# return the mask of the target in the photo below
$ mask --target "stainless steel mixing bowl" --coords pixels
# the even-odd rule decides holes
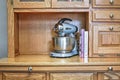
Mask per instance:
[[[73,37],[53,37],[53,46],[55,51],[58,52],[63,52],[61,53],[65,52],[63,53],[69,52],[74,48],[75,42],[75,38]]]

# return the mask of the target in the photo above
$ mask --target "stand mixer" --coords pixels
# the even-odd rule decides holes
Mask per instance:
[[[78,30],[77,26],[76,26],[67,22],[72,21],[71,19],[67,18],[62,18],[56,25],[55,23],[54,29],[53,27],[54,32],[58,35],[52,38],[53,40],[53,44],[54,52],[53,50],[50,54],[51,57],[64,57],[62,58],[66,57],[70,57],[78,54],[77,40],[76,39],[75,34]]]

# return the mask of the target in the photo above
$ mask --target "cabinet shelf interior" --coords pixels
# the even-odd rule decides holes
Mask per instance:
[[[28,55],[33,54],[49,54],[50,51],[53,50],[52,43],[52,37],[56,35],[52,30],[52,29],[57,22],[62,18],[69,18],[73,20],[72,23],[73,24],[78,26],[78,28],[85,28],[87,31],[89,27],[88,26],[89,18],[88,20],[89,13],[87,12],[63,12],[59,13],[55,12],[54,13],[50,12],[51,13],[47,12],[45,14],[45,12],[43,13],[16,13],[14,14],[15,18],[14,24],[15,26],[14,25],[15,34],[14,32],[15,39],[14,37],[15,45],[15,55],[25,55],[30,54]],[[79,34],[79,31],[78,32]]]

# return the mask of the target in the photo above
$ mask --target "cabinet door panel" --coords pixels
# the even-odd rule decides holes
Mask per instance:
[[[93,73],[51,73],[50,76],[50,80],[93,80]]]
[[[55,8],[89,8],[89,0],[52,0],[52,7]]]
[[[51,7],[50,0],[13,0],[14,2],[13,1],[14,7],[15,8],[46,8]]]
[[[39,73],[3,73],[3,80],[46,80],[46,78],[45,74]]]
[[[0,80],[2,80],[2,72],[0,72]]]
[[[104,80],[120,80],[120,72],[107,72],[109,73],[104,73]]]
[[[94,25],[93,28],[93,51],[94,55],[99,55],[100,56],[102,54],[107,56],[108,54],[110,56],[111,54],[111,57],[115,56],[119,56],[120,54],[120,25],[118,24],[97,24],[99,25]]]

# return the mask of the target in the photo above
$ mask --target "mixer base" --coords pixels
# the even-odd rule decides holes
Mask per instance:
[[[78,54],[78,52],[76,51],[69,53],[63,53],[51,52],[50,55],[52,57],[61,58],[65,58],[74,56]]]

